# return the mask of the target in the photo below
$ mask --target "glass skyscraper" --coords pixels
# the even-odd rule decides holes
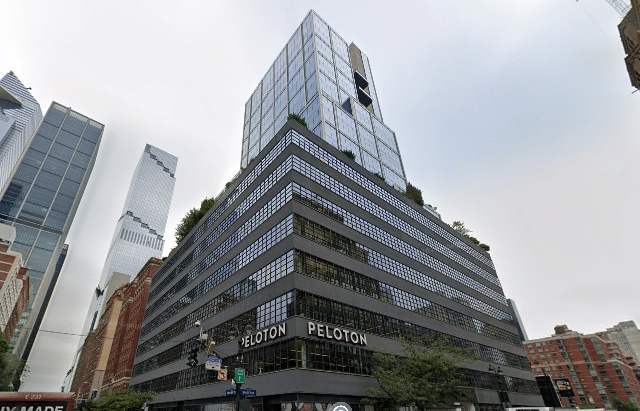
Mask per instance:
[[[0,190],[4,188],[7,182],[35,129],[42,118],[42,114],[40,106],[24,85],[20,81],[13,72],[8,72],[0,81]]]
[[[151,257],[162,258],[164,243],[165,230],[176,180],[175,175],[178,158],[151,145],[147,144],[135,170],[129,189],[123,209],[117,224],[101,276],[99,287],[105,290],[114,272],[118,272],[134,277]],[[102,313],[102,303],[97,309],[96,323]],[[104,296],[100,301],[107,301],[110,296]]]
[[[384,177],[387,183],[405,189],[406,178],[395,134],[383,121],[368,58],[353,42],[349,45],[314,12],[310,12],[295,32],[267,72],[245,105],[244,127],[241,160],[241,166],[245,167],[266,145],[286,122],[289,113],[298,114],[304,118],[310,130],[341,151],[351,151],[356,156],[356,162],[372,172]]]
[[[401,185],[405,180],[394,134],[382,123],[367,60],[353,45],[349,46],[313,12],[309,13],[248,104],[243,151],[245,168],[218,199],[216,203],[154,273],[131,377],[131,390],[154,392],[153,410],[223,411],[237,408],[226,392],[237,368],[244,368],[245,385],[256,393],[239,404],[240,409],[259,411],[305,410],[314,411],[330,410],[337,403],[348,403],[354,411],[375,411],[360,402],[377,380],[371,375],[376,351],[402,352],[399,339],[416,336],[443,339],[453,346],[467,348],[475,353],[478,360],[464,366],[458,377],[471,395],[451,400],[451,408],[496,411],[508,406],[542,406],[542,401],[490,255],[431,213],[387,184]],[[229,376],[206,370],[203,352],[196,367],[187,365],[192,349],[200,347],[199,335],[206,332]],[[309,129],[291,119],[285,123],[287,112],[303,114]],[[344,149],[355,153],[355,161],[343,154]],[[260,140],[250,136],[257,129]]]
[[[22,358],[27,359],[38,330],[36,319],[41,318],[47,307],[46,295],[52,284],[57,263],[70,227],[94,165],[104,128],[101,124],[53,101],[38,127],[11,178],[0,202],[0,222],[16,227],[16,239],[12,246],[17,251],[21,251],[30,279],[30,292],[29,305],[21,320],[18,339],[13,352]]]

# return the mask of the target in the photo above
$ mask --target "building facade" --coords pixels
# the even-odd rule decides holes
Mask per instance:
[[[0,223],[0,330],[5,339],[11,343],[13,332],[17,324],[18,319],[21,315],[28,298],[28,280],[26,277],[26,270],[23,266],[22,255],[18,252],[12,250],[11,245],[15,239],[15,228]]]
[[[199,320],[230,372],[241,363],[246,367],[247,386],[258,391],[251,400],[254,410],[279,410],[291,407],[322,410],[336,402],[346,402],[358,410],[367,387],[376,384],[371,372],[373,351],[400,352],[398,338],[418,334],[445,338],[456,346],[471,347],[480,359],[466,367],[463,377],[473,393],[473,402],[482,410],[501,410],[498,390],[507,392],[513,406],[541,406],[543,402],[511,316],[490,256],[441,221],[313,133],[291,119],[230,186],[217,203],[164,262],[153,277],[130,386],[133,390],[155,392],[155,410],[224,410],[231,402],[224,392],[230,387],[201,365],[189,369],[186,359],[200,331],[194,324]],[[230,330],[244,330],[249,323],[257,332],[243,339],[244,352],[240,362],[237,341],[230,340]],[[489,372],[489,365],[502,367],[502,376]]]
[[[89,118],[57,103],[53,102],[36,130],[11,177],[0,201],[0,222],[16,228],[16,239],[11,248],[21,253],[30,278],[30,294],[28,307],[18,329],[19,335],[13,352],[23,359],[27,359],[39,328],[38,317],[41,321],[48,304],[47,297],[55,286],[56,270],[64,243],[95,162],[104,126]]]
[[[6,184],[35,130],[42,118],[42,112],[39,104],[13,72],[8,72],[0,81],[0,196],[6,188]]]
[[[163,253],[165,230],[175,184],[175,175],[178,158],[153,146],[147,144],[135,170],[121,215],[118,220],[102,273],[99,285],[101,289],[106,289],[114,272],[126,274],[131,278],[135,276],[150,258],[161,258]],[[94,318],[100,318],[102,313],[101,302],[109,299],[108,295],[96,302],[98,309],[89,311],[94,313]]]
[[[606,340],[595,334],[586,335],[570,330],[565,326],[557,326],[555,334],[550,337],[525,341],[525,347],[530,363],[535,375],[547,375],[556,381],[566,381],[571,387],[574,394],[573,401],[579,405],[595,405],[599,407],[611,409],[613,405],[613,397],[617,397],[626,402],[631,402],[638,405],[640,398],[640,383],[636,377],[637,368],[626,357],[615,342]],[[561,397],[563,406],[569,407],[571,399],[567,397]]]
[[[528,338],[524,325],[514,300],[510,299],[507,299],[507,303],[509,308],[509,314],[511,315],[515,322],[521,341],[525,341],[529,339]]]
[[[115,338],[109,355],[101,392],[110,392],[123,389],[128,389],[132,371],[145,308],[153,275],[162,262],[159,258],[150,258],[124,291],[123,302],[115,333]]]
[[[618,26],[623,46],[626,53],[625,61],[630,79],[631,83],[636,89],[640,89],[640,2],[637,0],[631,0],[631,8]]]
[[[370,171],[384,177],[389,184],[405,189],[406,178],[395,134],[389,127],[384,124],[368,58],[354,43],[348,44],[312,10],[306,17],[271,66],[245,105],[244,127],[241,160],[241,167],[246,167],[267,144],[286,122],[289,113],[298,114],[305,119],[309,129],[321,138],[340,150],[352,152],[356,157],[355,161]]]
[[[624,355],[633,357],[636,364],[640,364],[640,333],[634,321],[623,321],[610,328],[607,328],[606,332],[597,333],[602,337],[617,343]]]

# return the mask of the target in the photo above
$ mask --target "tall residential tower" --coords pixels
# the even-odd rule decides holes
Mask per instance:
[[[16,228],[16,239],[11,248],[22,253],[30,281],[30,292],[28,309],[24,311],[18,332],[19,336],[13,352],[26,361],[29,355],[57,277],[56,268],[65,241],[94,165],[104,128],[101,124],[53,101],[37,129],[11,178],[0,202],[0,222]]]

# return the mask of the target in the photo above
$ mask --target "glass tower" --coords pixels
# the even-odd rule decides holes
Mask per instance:
[[[12,176],[0,202],[0,222],[16,227],[16,239],[12,247],[22,253],[30,280],[30,293],[28,306],[21,322],[20,334],[13,352],[25,359],[29,357],[30,347],[38,330],[36,319],[44,313],[47,307],[45,298],[53,280],[57,261],[94,165],[104,126],[99,123],[53,101],[38,127]]]
[[[384,125],[367,56],[354,43],[348,44],[312,10],[297,29],[259,84],[245,105],[244,128],[241,161],[243,169],[260,152],[286,122],[289,113],[298,114],[305,119],[309,129],[341,151],[351,151],[356,157],[356,162],[372,172],[383,176],[388,184],[405,189],[406,178],[394,131]]]
[[[12,72],[8,72],[0,81],[0,189],[4,189],[7,182],[35,129],[42,118],[41,108],[29,91]]]
[[[178,158],[151,145],[147,144],[135,170],[122,212],[117,224],[100,280],[100,287],[105,290],[114,272],[118,272],[134,277],[151,257],[162,258],[165,230],[175,184],[175,175]],[[102,313],[102,309],[98,308],[95,323]],[[109,296],[105,296],[104,300],[108,300]]]

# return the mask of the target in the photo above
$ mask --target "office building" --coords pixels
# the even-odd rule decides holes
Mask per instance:
[[[509,314],[511,315],[515,322],[516,327],[518,331],[519,336],[522,341],[529,340],[525,330],[523,322],[520,316],[519,312],[515,303],[512,299],[507,299],[507,303],[509,308]]]
[[[606,332],[596,333],[600,336],[608,340],[616,342],[624,355],[627,356],[633,357],[636,364],[640,365],[640,333],[634,321],[623,321],[610,328],[607,328]]]
[[[107,257],[103,269],[99,285],[101,289],[106,289],[114,272],[122,273],[128,276],[128,281],[135,276],[150,258],[161,258],[163,253],[165,230],[175,184],[175,175],[178,159],[174,156],[155,147],[147,144],[135,170],[129,189],[123,209],[117,223]],[[110,299],[109,293],[102,295],[97,304],[98,308],[89,312],[94,314],[93,321],[101,316],[101,302]]]
[[[39,104],[31,94],[28,88],[23,85],[13,72],[8,72],[0,81],[0,191],[0,196],[6,188],[6,184],[18,161],[35,130],[42,118],[42,112]]]
[[[105,126],[53,101],[38,127],[10,180],[0,202],[0,222],[15,227],[17,236],[11,248],[22,254],[30,280],[30,290],[29,303],[17,330],[19,334],[13,353],[26,360],[28,357],[59,273],[56,269],[61,266],[60,256],[63,252],[63,246],[95,162],[104,127]]]
[[[395,134],[388,126],[384,124],[368,58],[355,44],[349,45],[320,18],[316,18],[310,13],[296,31],[267,72],[245,105],[245,109],[241,164],[243,168],[261,151],[286,122],[289,113],[298,114],[305,119],[310,130],[341,151],[351,151],[355,156],[355,161],[373,173],[379,174],[391,185],[396,185],[405,190],[406,178]]]
[[[640,2],[637,0],[631,0],[631,8],[621,22],[618,27],[621,37],[623,47],[626,53],[625,61],[632,86],[640,90]]]
[[[561,400],[564,407],[569,407],[571,400],[580,406],[591,405],[609,409],[613,408],[613,397],[617,397],[626,402],[631,402],[638,405],[640,398],[640,383],[636,377],[637,368],[622,352],[617,343],[602,338],[595,334],[585,335],[568,329],[566,325],[555,327],[555,333],[550,337],[525,341],[525,348],[535,376],[547,375],[552,378],[559,387],[565,386],[571,389],[573,396],[562,396]]]
[[[202,352],[197,367],[188,367],[187,357],[201,331],[194,325],[198,320],[233,377],[236,366],[243,364],[247,375],[244,387],[256,389],[257,395],[250,400],[255,411],[300,409],[320,411],[337,402],[347,402],[355,411],[362,408],[360,400],[375,383],[371,373],[373,352],[383,349],[399,352],[398,338],[417,334],[445,338],[454,345],[471,348],[480,358],[464,369],[463,377],[479,410],[498,410],[501,406],[498,390],[507,392],[508,401],[515,406],[539,406],[543,403],[489,254],[382,180],[376,173],[346,156],[316,128],[324,122],[305,113],[309,131],[294,120],[275,126],[278,130],[216,202],[214,206],[155,272],[140,334],[130,389],[155,392],[154,410],[224,410],[234,402],[225,394],[230,382],[217,381],[217,373],[205,370]],[[358,78],[354,68],[346,69],[341,54],[349,47],[312,11],[283,51],[287,64],[278,63],[287,78],[305,78],[305,111],[325,100],[325,91],[308,79],[321,77],[321,54],[331,58],[335,77]],[[329,95],[329,104],[318,115],[352,120],[354,127],[360,113],[369,113],[372,123],[380,109],[372,102],[366,107],[351,95],[351,113]],[[244,353],[238,357],[239,343],[229,337],[230,331],[249,332],[241,341]],[[489,371],[489,365],[504,372],[500,375]],[[338,132],[349,122],[339,120]],[[371,81],[368,95],[374,95]]]

